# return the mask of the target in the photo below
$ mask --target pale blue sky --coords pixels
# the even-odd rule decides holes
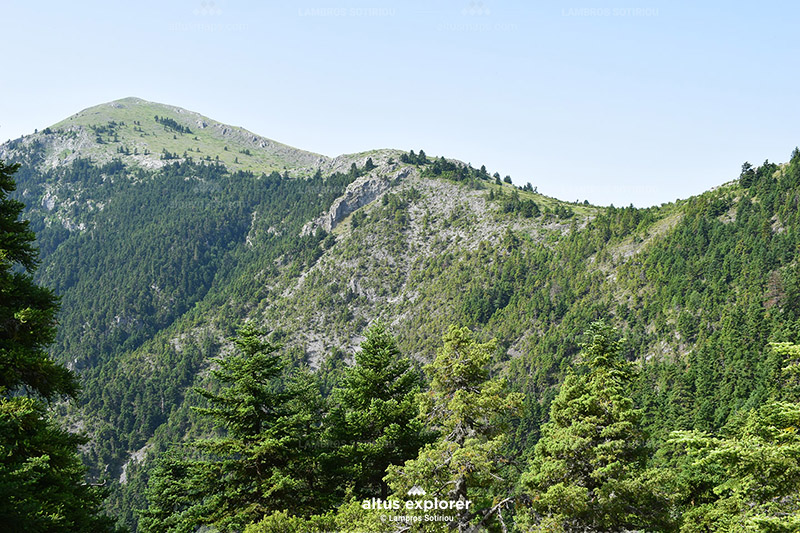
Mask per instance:
[[[89,106],[128,96],[177,105],[301,148],[332,156],[376,148],[424,149],[428,154],[454,157],[512,176],[516,184],[533,183],[541,192],[567,200],[589,199],[592,203],[646,206],[687,197],[736,177],[742,162],[785,161],[800,140],[798,61],[800,54],[800,4],[786,1],[761,3],[641,0],[517,1],[386,1],[304,0],[297,2],[251,2],[224,0],[97,2],[4,1],[0,2],[3,75],[0,79],[0,142],[43,128]]]

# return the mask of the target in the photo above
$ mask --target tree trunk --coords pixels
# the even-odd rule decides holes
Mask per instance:
[[[460,476],[456,481],[454,488],[449,494],[449,498],[454,501],[467,501],[467,486],[465,476]],[[469,521],[470,517],[470,510],[466,507],[458,512],[456,525],[457,523],[458,533],[468,533],[470,529]]]

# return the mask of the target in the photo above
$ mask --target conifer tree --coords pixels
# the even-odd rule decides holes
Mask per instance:
[[[388,488],[383,479],[390,464],[400,464],[414,457],[425,440],[423,424],[417,417],[415,398],[419,390],[419,376],[413,368],[410,359],[401,354],[393,337],[382,322],[377,322],[367,330],[365,340],[356,354],[354,366],[347,370],[342,386],[334,391],[333,396],[338,405],[331,416],[334,434],[333,441],[342,443],[338,456],[348,479],[355,481],[354,494],[360,498],[379,497],[386,499]]]
[[[569,372],[551,406],[549,421],[543,425],[530,468],[522,477],[522,484],[530,492],[531,508],[518,522],[523,531],[614,531],[647,527],[660,509],[654,502],[643,476],[647,453],[644,434],[639,427],[641,412],[635,409],[627,393],[632,377],[630,366],[620,355],[621,343],[615,331],[602,322],[595,322],[588,331],[582,354],[589,371],[584,373]]]
[[[323,504],[315,500],[328,489],[317,486],[320,470],[313,458],[319,447],[314,441],[320,430],[321,414],[324,410],[315,377],[302,370],[290,379],[285,375],[283,358],[276,353],[279,347],[264,340],[261,330],[248,323],[240,329],[235,340],[235,352],[217,360],[219,368],[211,372],[221,385],[220,392],[203,389],[197,390],[208,402],[208,407],[195,407],[197,412],[210,418],[225,433],[220,437],[197,440],[191,444],[195,457],[182,458],[171,456],[154,472],[148,490],[150,507],[141,514],[143,531],[192,531],[199,526],[212,525],[221,531],[240,531],[248,524],[274,511],[287,510],[294,514],[307,514]]]
[[[791,532],[800,530],[800,437],[797,430],[800,424],[797,381],[800,358],[800,345],[788,343],[775,343],[772,348],[783,360],[783,386],[771,402],[737,415],[719,436],[697,431],[679,431],[672,434],[668,445],[677,451],[676,464],[682,466],[680,479],[683,483],[677,486],[682,499],[680,532],[687,533],[710,531],[727,532],[752,531]],[[690,459],[680,461],[682,455]]]
[[[8,196],[16,187],[12,176],[18,167],[0,162],[0,530],[11,532],[81,532],[113,530],[112,520],[100,514],[101,491],[84,481],[85,471],[76,449],[87,440],[62,429],[50,419],[45,402],[58,398],[74,398],[78,389],[76,378],[71,372],[51,359],[45,349],[55,334],[57,300],[51,291],[34,283],[31,275],[37,264],[37,250],[33,244],[35,236],[28,228],[28,222],[19,219],[24,205]]]
[[[0,160],[0,392],[5,396],[19,391],[50,400],[60,396],[73,397],[78,391],[77,381],[71,372],[51,359],[45,349],[54,339],[56,328],[57,299],[50,289],[36,285],[31,278],[38,262],[38,251],[34,246],[35,234],[28,229],[29,222],[19,219],[25,204],[8,197],[16,188],[13,177],[18,165],[7,166]]]
[[[456,519],[453,526],[460,532],[470,531],[479,524],[484,525],[497,518],[502,522],[502,510],[513,501],[505,491],[508,483],[498,475],[505,460],[502,450],[506,437],[502,420],[521,405],[522,394],[507,392],[504,379],[488,379],[488,365],[496,345],[495,341],[478,343],[469,329],[452,326],[443,338],[444,345],[438,350],[435,361],[424,368],[430,379],[430,389],[419,396],[420,414],[432,429],[438,431],[441,437],[421,450],[417,458],[406,462],[402,467],[390,467],[387,479],[395,492],[403,497],[415,484],[425,489],[428,496],[462,503],[463,508],[456,511]]]

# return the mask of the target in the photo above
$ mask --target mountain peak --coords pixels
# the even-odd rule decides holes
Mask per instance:
[[[0,146],[0,159],[28,160],[41,168],[51,168],[69,164],[77,158],[89,158],[100,164],[120,157],[125,163],[146,168],[158,168],[171,162],[189,159],[221,163],[233,170],[248,170],[256,172],[281,171],[320,166],[330,161],[327,157],[292,147],[253,133],[243,128],[222,123],[195,112],[171,105],[153,102],[131,96],[87,108],[43,130]]]

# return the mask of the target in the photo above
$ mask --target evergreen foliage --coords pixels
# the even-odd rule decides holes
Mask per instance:
[[[522,484],[530,491],[531,515],[524,530],[539,531],[619,531],[625,529],[648,529],[658,524],[658,513],[666,509],[653,496],[644,474],[647,459],[646,436],[640,427],[641,411],[634,408],[629,395],[632,373],[631,365],[622,359],[621,344],[615,331],[603,322],[594,322],[586,334],[588,340],[583,346],[582,359],[587,368],[584,373],[568,372],[550,408],[550,420],[543,425],[530,468],[521,478]]]
[[[354,165],[349,173],[295,178],[230,171],[220,165],[178,159],[153,172],[128,167],[119,159],[101,165],[85,159],[44,171],[32,170],[44,157],[33,141],[16,176],[21,187],[8,195],[24,201],[42,253],[42,267],[33,273],[15,262],[6,281],[33,275],[32,284],[53,286],[64,302],[52,350],[58,360],[82,372],[82,409],[64,405],[67,416],[84,424],[92,438],[85,452],[95,481],[114,487],[109,506],[128,524],[135,525],[132,509],[148,507],[142,492],[149,471],[171,443],[210,437],[231,438],[222,421],[190,412],[193,386],[221,395],[220,381],[203,370],[236,324],[247,317],[277,325],[270,339],[287,343],[278,389],[286,392],[286,442],[304,442],[280,471],[293,484],[285,507],[256,507],[236,524],[315,524],[350,531],[359,519],[376,531],[382,526],[361,515],[355,498],[381,495],[380,463],[361,470],[355,463],[372,461],[392,432],[378,418],[407,420],[407,393],[396,395],[398,410],[376,404],[373,419],[362,418],[338,396],[347,386],[346,352],[376,315],[392,321],[398,352],[428,362],[437,354],[435,339],[452,323],[469,324],[477,337],[499,339],[487,362],[488,376],[507,378],[509,390],[526,394],[520,415],[498,414],[504,436],[497,457],[504,458],[495,485],[469,480],[469,496],[487,513],[509,498],[525,508],[527,494],[547,494],[547,485],[526,484],[516,493],[519,474],[512,465],[536,464],[537,450],[570,425],[556,431],[552,408],[581,410],[560,395],[589,394],[590,367],[575,364],[580,331],[603,316],[626,333],[619,360],[637,360],[637,370],[616,386],[614,398],[631,402],[627,420],[650,438],[646,465],[640,457],[621,472],[625,488],[650,478],[675,495],[670,501],[644,485],[640,493],[652,506],[646,524],[656,531],[690,526],[683,514],[723,529],[725,512],[758,526],[794,513],[790,491],[794,480],[764,473],[765,492],[754,491],[744,472],[751,449],[771,450],[774,458],[790,459],[795,378],[779,371],[785,357],[769,346],[774,340],[796,344],[800,338],[799,211],[800,151],[786,164],[744,168],[741,179],[689,200],[647,209],[571,205],[537,194],[534,187],[511,188],[483,169],[413,154],[419,171],[358,211],[331,232],[302,233],[304,223],[325,213],[353,179],[367,170]],[[233,456],[196,447],[176,449],[162,466],[175,475],[153,475],[154,493],[181,495],[181,477],[193,479],[201,467]],[[1,375],[15,393],[46,397],[44,382],[60,397],[57,381],[23,376],[7,369]],[[175,510],[193,520],[211,516],[206,506],[175,499]],[[517,527],[542,526],[545,509],[516,514]],[[498,512],[509,525],[511,508],[500,506],[484,523],[499,529]],[[554,507],[551,514],[564,524],[587,519]],[[96,134],[112,144],[118,130],[104,125]],[[45,341],[22,352],[36,358]],[[34,323],[23,312],[15,328]],[[2,308],[6,321],[21,309]],[[617,436],[622,422],[605,421]],[[297,370],[312,362],[316,373]],[[628,520],[609,513],[608,523]],[[736,482],[723,486],[723,473]]]
[[[320,236],[299,236],[302,224],[339,196],[351,178],[342,174],[299,180],[287,179],[276,173],[258,176],[248,172],[229,173],[222,165],[185,162],[169,164],[156,173],[129,170],[118,159],[100,166],[80,158],[67,167],[49,171],[43,183],[38,181],[41,176],[26,166],[19,169],[21,187],[36,192],[47,182],[81,190],[92,199],[87,205],[104,204],[104,209],[30,210],[30,228],[36,230],[46,265],[36,273],[36,281],[53,287],[63,301],[53,351],[81,371],[83,392],[79,399],[84,411],[102,422],[92,426],[94,439],[87,449],[87,460],[97,477],[107,469],[115,479],[130,450],[139,450],[150,436],[177,411],[203,362],[217,351],[220,336],[232,333],[230,321],[243,317],[239,308],[221,302],[241,302],[242,295],[265,297],[265,279],[304,268],[321,254]],[[223,309],[229,318],[220,320],[220,333],[215,327],[185,336],[179,353],[166,339],[152,340],[157,333],[172,327],[177,319],[194,315],[189,325],[204,314],[196,305],[202,301],[205,309]],[[83,223],[87,231],[68,230],[61,222],[52,223],[55,213],[69,221],[73,228]],[[147,358],[129,358],[124,355],[140,348],[148,353]],[[212,299],[208,291],[217,283],[226,290]]]
[[[388,498],[388,487],[383,479],[388,465],[401,464],[415,456],[427,439],[421,420],[417,418],[415,398],[419,391],[420,379],[409,358],[403,357],[385,324],[377,322],[368,329],[360,351],[356,353],[354,365],[345,372],[341,386],[333,391],[332,397],[337,406],[332,412],[330,422],[333,442],[339,443],[336,460],[343,470],[343,478],[353,482],[352,494],[359,499],[373,497]]]
[[[192,131],[188,127],[181,125],[173,119],[168,117],[161,117],[155,114],[154,120],[158,123],[164,126],[165,129],[173,131],[177,133],[184,134],[192,134]]]
[[[37,249],[33,246],[34,234],[29,229],[29,223],[20,218],[24,205],[8,196],[15,188],[14,173],[18,167],[0,163],[0,530],[11,532],[89,532],[113,531],[112,520],[100,514],[101,490],[85,483],[85,469],[78,455],[78,447],[87,440],[63,429],[51,418],[45,402],[58,398],[73,399],[78,390],[76,377],[70,371],[50,358],[45,348],[53,341],[56,325],[57,299],[50,290],[33,283],[32,274],[37,265]]]
[[[112,519],[103,515],[99,508],[106,490],[86,483],[86,470],[78,454],[78,447],[86,443],[86,439],[65,431],[53,420],[42,402],[31,397],[0,397],[0,530],[11,533],[46,533],[73,532],[92,533],[115,530]]]
[[[408,461],[402,466],[393,466],[388,469],[387,480],[398,495],[404,495],[414,486],[424,487],[427,494],[463,503],[465,508],[457,511],[455,525],[459,532],[470,531],[474,525],[499,520],[502,524],[502,506],[497,506],[498,498],[505,504],[510,503],[505,492],[509,482],[498,475],[506,460],[503,456],[504,431],[503,416],[521,407],[522,394],[507,392],[503,379],[488,379],[488,365],[496,346],[495,342],[479,343],[469,329],[451,326],[443,338],[443,345],[438,351],[435,361],[424,368],[431,382],[429,390],[421,394],[419,401],[421,415],[430,427],[441,435],[438,440],[423,447],[417,458]],[[468,500],[472,505],[466,506]]]
[[[78,387],[74,375],[61,365],[54,362],[45,349],[55,339],[57,300],[52,291],[33,282],[32,274],[38,263],[38,252],[34,245],[35,235],[29,228],[29,222],[20,218],[24,207],[22,203],[8,196],[16,187],[13,176],[18,167],[0,162],[0,297],[0,388],[0,393],[7,395],[20,391],[49,400],[59,396],[75,396]]]
[[[483,166],[483,171],[477,170],[469,166],[449,161],[442,157],[435,159],[430,164],[426,157],[423,163],[420,157],[425,153],[421,151],[419,156],[413,157],[413,150],[408,158],[408,162],[419,164],[428,164],[423,172],[423,176],[428,177],[434,177],[446,179],[456,182],[465,184],[473,189],[481,189],[485,188],[484,182],[490,179]]]
[[[312,376],[302,374],[288,384],[284,382],[284,361],[276,352],[278,347],[262,339],[262,333],[249,323],[241,328],[235,341],[236,351],[218,360],[219,369],[211,371],[222,387],[219,392],[198,388],[199,394],[207,400],[209,407],[195,407],[198,413],[211,418],[215,425],[225,430],[222,436],[197,440],[192,445],[201,458],[167,458],[154,473],[148,492],[151,505],[143,514],[142,531],[182,531],[204,525],[213,525],[222,531],[240,531],[249,523],[272,511],[288,510],[302,515],[317,506],[317,478],[320,473],[316,463],[306,457],[310,439],[319,431],[319,392]]]
[[[718,435],[700,431],[679,431],[672,434],[669,442],[673,455],[687,454],[689,460],[673,461],[681,474],[674,486],[681,497],[681,533],[692,533],[706,531],[734,532],[747,531],[787,532],[800,530],[800,436],[796,433],[800,423],[800,406],[795,387],[797,362],[800,358],[800,345],[779,342],[772,347],[783,363],[783,375],[791,386],[786,390],[776,391],[776,397],[760,407],[741,413]]]
[[[515,189],[510,195],[502,197],[501,203],[503,212],[508,213],[518,213],[526,218],[530,218],[538,216],[540,213],[540,209],[537,203],[531,199],[520,200],[519,194]],[[568,216],[562,216],[562,212],[559,210],[562,206],[558,205],[556,215],[564,218],[568,218]]]
[[[419,154],[415,154],[414,150],[412,150],[407,154],[403,153],[400,157],[400,161],[401,163],[417,165],[424,165],[428,163],[427,157],[424,151],[420,150]]]

